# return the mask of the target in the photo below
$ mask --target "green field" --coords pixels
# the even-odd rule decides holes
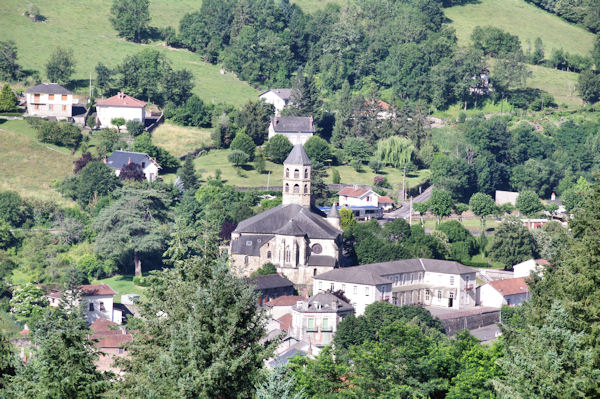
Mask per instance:
[[[114,298],[114,302],[121,303],[121,295],[128,294],[135,294],[142,295],[145,288],[138,286],[133,283],[133,275],[117,275],[112,277],[103,279],[97,280],[92,281],[92,284],[107,284],[117,293]]]
[[[569,23],[539,8],[527,3],[523,0],[482,0],[471,4],[452,7],[445,9],[446,16],[452,21],[451,26],[455,28],[459,40],[459,44],[465,46],[470,44],[470,35],[476,26],[492,25],[519,36],[524,50],[528,48],[528,41],[533,47],[533,43],[537,37],[541,38],[545,46],[546,58],[550,55],[552,48],[562,48],[568,52],[583,55],[589,55],[594,43],[594,35],[580,27]]]
[[[532,72],[532,77],[527,80],[527,86],[533,88],[545,90],[554,96],[556,102],[559,106],[566,105],[571,107],[576,106],[580,106],[584,103],[581,98],[577,96],[576,87],[577,81],[579,74],[572,72],[560,71],[560,70],[539,66],[527,65]]]
[[[157,129],[152,132],[152,137],[153,143],[167,150],[173,155],[179,157],[183,156],[196,149],[203,148],[210,144],[210,129],[202,129],[178,126],[167,122],[160,125]]]
[[[120,63],[125,56],[134,54],[145,47],[155,48],[166,54],[176,69],[187,68],[193,73],[195,83],[194,92],[207,102],[225,102],[237,105],[256,98],[258,91],[237,79],[231,72],[221,75],[219,66],[204,63],[199,56],[186,50],[170,49],[159,43],[145,45],[131,43],[119,38],[109,22],[109,14],[112,1],[93,2],[89,1],[45,0],[35,1],[46,21],[34,23],[23,15],[29,4],[21,0],[5,0],[0,2],[0,37],[4,40],[13,40],[17,43],[20,63],[25,69],[38,70],[45,80],[44,65],[55,47],[61,46],[73,49],[77,66],[73,79],[80,80],[82,88],[78,92],[86,92],[85,86],[90,74],[98,62],[102,62],[111,68]],[[199,2],[188,0],[171,1],[167,0],[153,0],[151,4],[152,26],[160,27],[171,25],[177,28],[181,18],[185,13],[200,7]]]
[[[0,118],[0,169],[2,176],[0,180],[0,190],[15,190],[25,197],[46,200],[53,200],[63,204],[72,204],[69,200],[64,199],[60,194],[53,189],[51,185],[53,181],[61,180],[72,173],[74,156],[66,149],[38,142],[35,138],[35,132],[25,121],[7,121]]]
[[[194,164],[198,172],[202,174],[203,180],[215,176],[215,170],[220,169],[222,173],[221,177],[228,184],[244,187],[268,186],[281,186],[283,177],[283,165],[266,161],[266,173],[258,174],[250,164],[241,168],[236,168],[227,160],[228,150],[211,150],[210,152],[195,159]],[[365,165],[361,172],[357,172],[350,166],[334,166],[339,171],[342,184],[359,184],[372,185],[375,174]],[[396,189],[402,186],[402,171],[388,167],[378,174],[386,177]],[[429,170],[422,170],[407,175],[406,183],[408,187],[412,187],[425,180],[429,177]],[[332,184],[331,170],[329,170],[329,175],[325,181]],[[167,180],[174,176],[167,176]]]

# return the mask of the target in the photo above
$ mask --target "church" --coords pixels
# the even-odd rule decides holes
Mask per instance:
[[[342,246],[342,230],[340,230],[340,217],[336,207],[332,207],[327,216],[315,208],[311,199],[311,162],[302,145],[296,144],[283,164],[283,183],[282,204],[243,221],[237,227],[232,234],[230,248],[231,259],[235,270],[244,275],[248,275],[266,263],[273,263],[279,273],[284,275],[295,284],[299,286],[312,284],[312,276],[332,270],[340,264]]]

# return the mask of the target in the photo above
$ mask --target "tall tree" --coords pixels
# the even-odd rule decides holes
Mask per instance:
[[[511,270],[513,265],[517,264],[533,257],[536,250],[534,239],[527,227],[523,226],[522,222],[518,218],[508,217],[497,229],[489,251],[492,260],[500,262],[504,264],[506,270]]]
[[[133,257],[135,276],[142,276],[141,256],[154,253],[164,248],[165,230],[163,226],[170,218],[168,211],[169,200],[164,193],[151,189],[136,190],[132,189],[123,189],[118,198],[100,212],[93,224],[93,228],[97,231],[97,235],[95,244],[97,252],[104,256],[124,262]]]
[[[18,55],[16,43],[11,40],[6,41],[0,41],[0,79],[5,81],[10,80],[16,80],[20,75],[20,67],[17,62]]]
[[[196,189],[198,184],[198,177],[196,174],[193,163],[192,157],[188,156],[185,161],[180,171],[179,176],[183,185],[185,191],[192,191]]]
[[[275,368],[267,374],[265,381],[256,387],[256,399],[305,399],[306,397],[301,389],[299,393],[296,390],[296,382],[294,377],[289,374],[288,370],[284,367],[280,366]]]
[[[173,269],[166,269],[153,276],[140,311],[142,317],[139,329],[130,348],[131,357],[124,366],[128,372],[118,388],[121,398],[251,398],[265,359],[272,355],[272,343],[259,343],[266,335],[264,309],[256,307],[257,294],[246,282],[231,274],[224,258],[219,258],[216,236],[210,229],[203,229],[203,234],[197,237],[199,254],[183,260],[175,253]]]
[[[75,72],[75,61],[74,59],[73,50],[61,47],[57,47],[51,55],[45,66],[47,78],[52,82],[63,84],[69,83],[71,75]]]
[[[95,346],[89,338],[90,330],[86,327],[87,322],[84,316],[83,301],[72,285],[65,291],[71,293],[61,298],[60,306],[56,309],[48,309],[41,320],[37,323],[32,333],[33,355],[30,361],[23,367],[18,369],[17,375],[12,379],[7,393],[9,398],[76,399],[91,399],[100,398],[109,386],[109,375],[97,370],[94,361],[98,356]]]
[[[246,134],[251,137],[256,145],[262,145],[265,141],[268,135],[268,129],[271,116],[274,114],[274,106],[263,101],[249,101],[239,110],[234,115],[233,120],[236,126]]]
[[[530,217],[533,216],[542,210],[543,210],[543,206],[537,194],[533,191],[522,191],[518,196],[516,202],[516,208],[523,214]]]
[[[450,215],[454,207],[454,201],[451,195],[448,191],[439,189],[435,189],[432,193],[430,198],[428,201],[428,207],[431,212],[437,217],[437,221],[438,225],[439,225],[442,218]]]
[[[321,106],[319,94],[314,77],[312,74],[305,75],[303,70],[301,67],[292,82],[292,88],[289,107],[286,109],[286,113],[290,115],[301,116],[315,116]]]
[[[17,110],[18,101],[16,96],[8,84],[9,83],[5,83],[2,88],[0,92],[0,112],[11,112]]]
[[[149,0],[114,0],[111,9],[111,14],[110,21],[114,28],[118,32],[119,36],[131,41],[140,42],[148,32],[149,27],[148,25],[151,20],[149,10]]]
[[[491,196],[483,193],[476,193],[470,198],[469,203],[472,212],[481,219],[481,234],[484,234],[485,218],[487,216],[494,214],[497,208],[495,203]]]

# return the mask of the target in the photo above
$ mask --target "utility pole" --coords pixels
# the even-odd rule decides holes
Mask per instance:
[[[92,90],[92,74],[90,70],[89,87],[89,92],[88,103],[91,102]]]
[[[268,174],[267,188],[267,192],[269,189],[270,177],[271,171],[269,171]]]
[[[413,199],[411,196],[410,200],[409,215],[409,226],[412,226],[412,215],[413,211],[412,207]]]
[[[403,190],[402,188],[403,202],[407,201],[406,200],[406,187],[405,183],[406,173],[406,164],[403,168]]]

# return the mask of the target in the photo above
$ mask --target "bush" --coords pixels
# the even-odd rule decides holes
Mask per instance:
[[[466,118],[466,113],[461,111],[458,115],[458,117],[457,122],[462,124],[463,123],[465,122]]]
[[[278,134],[270,139],[267,143],[265,149],[265,153],[268,158],[275,163],[282,164],[289,154],[293,147],[290,141],[284,135]]]
[[[370,160],[368,166],[372,169],[374,173],[379,173],[383,167],[384,166],[382,162],[376,159]]]
[[[360,172],[362,169],[362,161],[358,160],[353,160],[351,164],[354,170],[358,172]]]
[[[149,286],[149,282],[147,278],[142,276],[134,276],[132,281],[135,285],[143,287],[147,287]]]
[[[45,121],[38,125],[38,138],[41,142],[54,144],[59,146],[63,146],[76,148],[82,139],[82,136],[80,128],[74,125],[70,124],[52,121]]]
[[[235,137],[230,146],[231,150],[236,151],[241,151],[247,155],[247,159],[242,162],[243,164],[247,161],[252,161],[254,158],[256,146],[252,138],[244,133],[240,131]]]
[[[386,177],[380,176],[374,176],[373,182],[374,186],[379,187],[391,189],[392,188]]]
[[[95,128],[97,124],[95,116],[88,116],[87,120],[86,121],[86,126],[91,128]]]
[[[144,131],[144,123],[143,125],[140,121],[134,120],[129,120],[131,121],[127,121],[125,125],[128,132],[132,137],[135,137],[140,135],[145,132]]]
[[[171,103],[166,106],[164,112],[166,118],[176,124],[184,126],[190,126],[206,128],[211,127],[213,107],[204,103],[200,98],[195,95],[190,96],[183,105],[177,106],[175,104]]]

